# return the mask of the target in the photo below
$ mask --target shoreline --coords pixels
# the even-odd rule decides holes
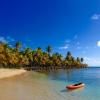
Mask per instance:
[[[11,77],[23,74],[27,72],[26,70],[22,69],[12,69],[0,68],[0,79],[10,78]]]
[[[33,71],[25,71],[26,73],[19,76],[14,76],[16,77],[9,78],[2,80],[0,80],[0,99],[5,100],[84,100],[85,97],[85,100],[88,100],[86,96],[85,96],[88,91],[89,91],[90,94],[89,99],[91,99],[91,96],[97,91],[96,93],[98,94],[98,91],[99,90],[98,85],[99,87],[99,81],[96,88],[95,87],[96,81],[94,85],[93,84],[91,85],[93,88],[90,87],[90,83],[86,83],[87,81],[87,76],[85,77],[86,79],[83,80],[87,85],[86,88],[80,88],[76,90],[72,91],[66,89],[66,85],[70,84],[74,84],[74,81],[72,81],[68,80],[68,77],[70,78],[70,76],[66,77],[67,74],[68,75],[70,74],[65,72],[67,71],[61,71],[62,74],[60,74],[65,76],[63,77],[61,77],[65,80],[60,79],[61,80],[57,79],[56,81],[55,77],[57,76],[55,76],[51,78],[46,74]],[[73,77],[73,75],[76,75],[75,77],[75,81],[77,79],[77,73],[79,77],[81,75],[80,71],[81,72],[82,72],[84,76],[85,72],[87,74],[87,70],[84,71],[80,70],[76,70],[74,74],[71,74],[70,73],[71,77]],[[94,71],[93,73],[88,73],[89,78],[90,76],[90,81],[92,80],[91,77],[92,74],[94,79],[95,75],[93,75]],[[14,72],[19,72],[20,69],[10,69],[10,71],[14,70]],[[59,78],[59,74],[54,72]],[[92,71],[91,70],[90,68],[88,72]],[[96,69],[97,71],[98,73],[98,69]],[[65,79],[63,78],[65,77],[67,78]],[[82,77],[78,78],[81,79],[81,78]],[[5,70],[7,69],[2,69]],[[21,71],[23,72],[22,69]],[[96,78],[97,79],[100,77]],[[89,90],[86,89],[88,88]],[[7,70],[9,70],[8,68]],[[97,88],[98,90],[96,90]]]

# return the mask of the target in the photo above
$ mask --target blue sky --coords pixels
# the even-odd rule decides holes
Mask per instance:
[[[41,47],[45,51],[45,47],[49,44],[51,44],[53,48],[53,52],[58,52],[65,56],[67,51],[71,51],[74,56],[84,57],[85,61],[90,65],[95,66],[99,66],[100,64],[100,1],[98,0],[0,0],[0,41],[6,42],[12,45],[13,46],[16,41],[21,41],[23,45],[24,49],[26,47],[30,47],[34,49],[38,47]]]

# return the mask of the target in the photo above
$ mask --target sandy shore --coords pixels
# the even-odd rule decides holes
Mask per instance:
[[[26,72],[26,70],[22,69],[6,69],[2,68],[1,70],[0,68],[0,79],[6,78],[18,75],[22,74]]]
[[[71,92],[67,92],[65,86],[63,85],[59,82],[50,82],[45,74],[41,74],[36,72],[27,72],[27,73],[24,72],[26,72],[25,70],[21,69],[0,69],[0,79],[9,77],[17,75],[19,75],[21,76],[20,77],[18,76],[10,78],[4,80],[0,80],[0,100],[80,100],[82,99],[79,99],[79,95],[78,98],[74,96],[69,93]],[[22,75],[19,74],[23,74],[22,73],[26,73],[24,74]]]

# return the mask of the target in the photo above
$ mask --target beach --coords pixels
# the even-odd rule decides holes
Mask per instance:
[[[93,68],[89,69],[74,70],[70,73],[70,77],[68,72],[68,75],[65,70],[60,70],[57,72],[52,72],[48,74],[35,72],[33,71],[28,71],[24,72],[22,71],[20,72],[19,70],[12,71],[8,69],[6,69],[15,74],[12,75],[13,76],[15,77],[11,77],[3,79],[0,80],[0,100],[96,100],[96,98],[100,98],[100,90],[99,86],[100,81],[98,76],[97,78],[96,75],[97,73],[99,77],[100,75],[100,69],[94,68],[96,69],[91,69]],[[66,89],[66,85],[71,84],[73,84],[77,82],[77,80],[80,80],[86,84],[87,85],[83,88],[78,89],[73,91],[69,91]],[[4,71],[1,71],[7,73],[9,72]],[[17,74],[19,73],[23,75],[21,75]],[[15,72],[17,73],[16,75],[14,72],[17,71]],[[2,70],[4,70],[3,68]],[[92,75],[92,79],[91,77]],[[96,83],[96,87],[95,85]],[[22,74],[23,73],[25,74]],[[94,73],[96,74],[93,74]]]
[[[75,100],[79,100],[79,98],[71,96],[69,93],[66,95],[65,96],[66,92],[64,89],[66,89],[64,84],[63,86],[62,83],[57,82],[53,83],[52,82],[48,80],[48,76],[44,74],[36,72],[27,72],[23,70],[13,70],[5,69],[1,69],[0,71],[2,74],[0,75],[2,75],[1,79],[4,78],[3,80],[0,80],[0,99],[3,100],[69,100],[70,98]],[[22,75],[19,75],[23,73],[26,73]],[[9,75],[9,78],[7,78],[4,77],[8,77]],[[6,73],[5,75],[3,74]],[[13,76],[15,77],[10,77]],[[65,92],[62,91],[64,90]]]
[[[0,79],[2,79],[12,77],[18,75],[20,75],[26,72],[26,70],[22,69],[8,69],[0,68]]]

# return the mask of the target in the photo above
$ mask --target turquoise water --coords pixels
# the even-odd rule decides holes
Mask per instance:
[[[87,68],[85,69],[80,69],[66,70],[62,70],[51,72],[45,73],[41,73],[27,72],[27,73],[23,75],[10,78],[6,79],[0,80],[0,100],[99,100],[100,98],[100,68]],[[85,83],[85,87],[83,88],[78,89],[71,91],[66,89],[66,85],[78,83],[78,82],[82,82]]]
[[[50,72],[48,75],[48,80],[49,78],[52,84],[56,84],[56,91],[60,91],[59,93],[66,98],[68,98],[68,97],[70,98],[69,96],[76,98],[78,100],[99,100],[100,98],[100,68],[88,68],[84,69],[80,69],[66,70],[68,71],[64,70],[60,70],[56,72]],[[65,90],[66,85],[70,84],[79,83],[77,82],[82,82],[86,84],[84,88],[81,88],[77,90],[70,91],[66,89]]]

